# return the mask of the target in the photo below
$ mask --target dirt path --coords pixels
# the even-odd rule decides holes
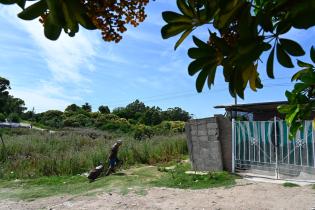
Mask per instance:
[[[238,180],[237,186],[230,188],[219,188],[199,190],[186,190],[163,188],[153,188],[148,190],[146,195],[138,195],[134,193],[130,193],[126,195],[122,195],[115,193],[101,192],[94,196],[60,197],[54,197],[36,200],[31,202],[6,200],[0,200],[0,210],[15,209],[69,209],[73,210],[82,209],[135,209],[151,209],[155,210],[160,209],[211,209],[247,209],[273,209],[312,210],[315,206],[315,191],[310,186],[287,188],[277,184],[263,183],[255,182],[244,180]]]

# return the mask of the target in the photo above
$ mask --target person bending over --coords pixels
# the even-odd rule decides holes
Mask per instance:
[[[122,144],[122,142],[123,141],[119,140],[112,146],[110,153],[109,158],[108,156],[109,163],[109,167],[106,173],[106,176],[110,175],[113,172],[115,172],[115,166],[120,162],[117,156],[118,154],[119,149]]]

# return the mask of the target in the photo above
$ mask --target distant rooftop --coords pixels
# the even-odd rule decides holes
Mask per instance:
[[[231,105],[218,105],[213,108],[223,108],[227,111],[232,111],[251,112],[264,112],[269,111],[276,110],[279,105],[287,104],[289,102],[285,101],[276,101],[272,102],[266,102],[254,103]]]

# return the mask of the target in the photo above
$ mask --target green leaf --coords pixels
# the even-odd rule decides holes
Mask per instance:
[[[47,38],[51,40],[57,40],[59,37],[62,30],[62,28],[58,25],[56,25],[52,19],[52,18],[51,14],[49,14],[45,23],[44,28],[44,33],[46,37]]]
[[[210,46],[206,43],[201,40],[195,36],[193,36],[193,41],[197,47],[198,46],[200,48],[209,48]]]
[[[0,0],[0,3],[8,5],[11,4],[13,4],[17,3],[18,0]]]
[[[24,9],[25,8],[26,0],[17,0],[17,3],[20,8]]]
[[[300,79],[301,81],[310,86],[315,84],[315,78],[314,77],[310,77],[308,73],[307,75],[302,75]]]
[[[63,12],[62,11],[61,4],[60,0],[46,0],[47,5],[49,10],[49,16],[51,16],[51,20],[55,25],[59,25],[62,26],[64,22]]]
[[[277,45],[277,58],[279,63],[283,66],[289,68],[293,68],[294,66],[290,57],[282,48],[282,47],[278,42]]]
[[[295,56],[300,56],[305,55],[305,52],[301,46],[296,42],[292,40],[281,38],[279,40],[281,44],[281,45],[287,53],[288,52],[290,55]]]
[[[290,112],[291,108],[291,105],[281,105],[277,107],[278,111],[283,114],[285,114],[289,112]]]
[[[192,28],[192,25],[190,24],[175,23],[171,23],[166,25],[161,29],[162,37],[164,39],[166,39],[177,35],[182,32],[186,30],[188,30]]]
[[[193,59],[195,59],[207,57],[212,56],[210,57],[215,57],[215,51],[210,48],[211,49],[199,48],[190,48],[188,51],[188,56]]]
[[[187,30],[182,34],[180,38],[176,43],[174,49],[175,51],[178,47],[186,38],[193,30],[193,28],[190,28],[192,29]]]
[[[178,22],[186,23],[190,23],[190,24],[192,23],[192,19],[186,16],[179,14],[175,12],[169,11],[165,11],[167,12],[163,12],[162,15],[163,19],[168,23],[180,23]]]
[[[210,62],[208,57],[203,58],[197,59],[190,63],[188,67],[188,71],[191,76],[198,72],[201,69],[207,64],[212,61],[210,59]]]
[[[180,11],[185,15],[189,17],[193,17],[194,15],[193,11],[192,11],[186,3],[186,0],[177,0],[177,6]]]
[[[314,64],[315,62],[315,50],[313,46],[312,47],[310,53],[311,60],[312,60]]]
[[[208,71],[206,70],[202,70],[199,74],[196,80],[196,86],[197,92],[200,92],[198,93],[202,92],[202,90],[203,88],[208,75]]]
[[[66,23],[65,29],[70,29],[65,32],[68,33],[69,36],[73,36],[79,31],[79,27],[78,23],[75,18],[75,16],[71,15],[73,11],[67,3],[67,2],[64,1],[60,3],[62,3],[62,7]]]
[[[212,84],[213,86],[214,84],[215,77],[216,71],[216,67],[218,66],[214,65],[207,65],[209,66],[205,67],[208,72],[209,72],[208,75],[208,86],[210,90]]]
[[[47,10],[47,5],[46,0],[42,0],[35,3],[28,7],[18,14],[18,17],[24,20],[32,20],[39,17],[41,15]]]
[[[215,18],[214,25],[216,28],[221,29],[225,27],[225,26],[231,22],[229,21],[235,17],[235,16],[240,10],[245,3],[244,1],[239,1],[237,5],[233,6],[233,10],[232,8],[229,12],[222,14],[218,15],[218,16],[219,17]]]
[[[311,68],[314,66],[311,64],[307,63],[300,60],[297,60],[297,62],[298,66],[303,67],[307,67]]]
[[[278,23],[276,30],[276,34],[278,35],[287,33],[291,28],[292,27],[290,23],[286,21],[282,21]]]
[[[275,46],[270,53],[270,54],[267,61],[267,74],[269,78],[274,78],[274,54]]]
[[[295,81],[299,80],[302,76],[310,71],[312,71],[312,69],[306,68],[308,69],[303,69],[299,71],[292,76],[291,81]]]
[[[290,111],[286,116],[286,122],[290,125],[291,125],[296,116],[300,110],[299,107],[299,105],[292,107]]]

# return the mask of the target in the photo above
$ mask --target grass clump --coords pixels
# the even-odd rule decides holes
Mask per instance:
[[[283,183],[283,186],[286,187],[299,187],[299,185],[294,183],[288,182]]]
[[[223,171],[219,172],[210,172],[206,175],[190,174],[186,174],[185,172],[190,170],[190,164],[186,163],[180,163],[175,166],[175,168],[167,170],[161,166],[159,169],[160,171],[164,172],[160,179],[153,181],[153,185],[160,187],[180,188],[183,189],[199,189],[216,187],[227,186],[225,187],[233,186],[235,183],[236,176],[232,175],[227,172]]]

